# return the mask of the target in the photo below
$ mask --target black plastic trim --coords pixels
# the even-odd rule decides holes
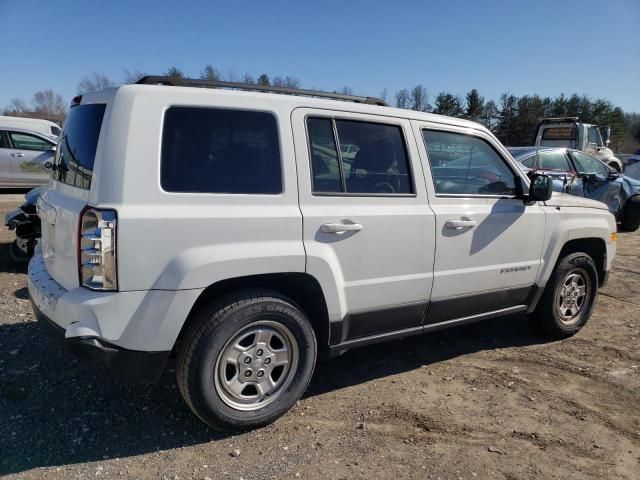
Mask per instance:
[[[502,316],[533,311],[544,291],[544,287],[533,285],[524,287],[493,291],[431,302],[421,302],[347,315],[343,320],[330,323],[329,348],[329,356],[338,355],[349,349],[389,340],[396,339]]]
[[[96,338],[84,337],[65,338],[65,330],[56,324],[39,309],[32,300],[32,306],[37,320],[45,329],[53,340],[60,345],[67,351],[82,358],[110,367],[122,376],[135,381],[146,383],[155,383],[160,377],[171,351],[145,352],[125,349],[108,343]]]
[[[512,307],[519,305],[525,305],[530,293],[531,286],[522,287],[493,291],[442,300],[433,301],[429,307],[425,321],[425,325],[444,322],[449,320],[472,316]]]
[[[343,319],[342,326],[344,336],[343,341],[379,334],[404,330],[421,326],[428,303],[429,302],[417,302],[419,303],[406,304],[377,310],[361,312],[349,314]]]

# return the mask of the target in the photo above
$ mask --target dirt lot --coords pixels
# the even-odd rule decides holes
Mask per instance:
[[[608,286],[601,292],[594,316],[580,335],[565,341],[549,343],[532,333],[523,317],[512,317],[361,349],[319,364],[307,394],[290,413],[271,426],[253,432],[229,435],[208,431],[188,410],[180,398],[171,367],[157,386],[147,386],[124,382],[108,371],[87,366],[60,352],[45,336],[32,315],[26,288],[25,267],[12,264],[7,255],[12,232],[0,230],[0,474],[13,478],[79,478],[114,477],[186,479],[336,478],[531,479],[640,478],[640,234],[620,234],[618,257]],[[0,215],[19,204],[21,196],[0,195]]]

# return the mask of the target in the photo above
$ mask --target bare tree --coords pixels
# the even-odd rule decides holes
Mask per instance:
[[[410,94],[408,90],[406,89],[402,89],[395,93],[395,99],[396,107],[399,108],[403,108],[405,109],[409,107],[410,99]]]
[[[386,87],[380,92],[379,97],[379,98],[385,102],[387,101],[388,94],[388,90]]]
[[[115,84],[113,81],[103,73],[96,72],[92,72],[91,74],[86,75],[82,78],[78,84],[77,89],[77,94],[83,94],[89,92],[99,91],[104,89]]]
[[[278,76],[279,77],[274,77],[272,84],[277,87],[282,87],[291,88],[295,89],[300,88],[300,80],[295,77],[291,76],[287,76],[283,78]]]
[[[24,113],[28,111],[26,103],[22,99],[16,98],[12,98],[8,106],[5,107],[4,112],[5,115],[15,116],[19,116]]]
[[[67,110],[65,102],[62,96],[47,88],[46,90],[38,91],[34,94],[32,102],[34,107],[35,112],[44,118],[56,121],[62,120],[66,115],[66,110]]]
[[[123,84],[133,84],[135,83],[143,77],[147,75],[147,73],[137,70],[133,70],[131,71],[127,69],[124,69],[124,73]]]
[[[432,107],[428,102],[428,95],[427,91],[425,87],[421,85],[417,85],[410,91],[410,109],[423,112],[430,111]]]
[[[354,95],[354,92],[352,88],[348,86],[343,86],[338,93],[345,95]]]
[[[200,74],[200,79],[206,80],[217,81],[221,80],[221,75],[219,71],[214,67],[210,64],[207,64],[203,69]]]
[[[255,84],[256,82],[255,78],[249,73],[245,73],[243,77],[242,78],[242,82],[246,84]]]
[[[226,76],[225,80],[231,82],[235,82],[239,81],[239,78],[235,71],[231,69],[229,69]]]

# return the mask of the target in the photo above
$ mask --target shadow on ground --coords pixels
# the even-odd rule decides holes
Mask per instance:
[[[147,386],[126,382],[105,369],[85,365],[59,350],[49,341],[40,325],[31,323],[0,325],[0,472],[0,476],[39,467],[87,462],[118,457],[124,457],[225,439],[227,434],[211,431],[192,415],[180,397],[174,378],[173,364],[169,366],[158,385]],[[354,350],[340,357],[319,363],[305,397],[318,396],[328,392],[436,363],[477,351],[539,343],[543,340],[532,333],[523,317],[510,317]]]

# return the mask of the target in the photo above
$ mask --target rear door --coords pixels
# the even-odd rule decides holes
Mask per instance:
[[[89,198],[94,163],[99,146],[100,134],[106,105],[100,103],[73,106],[70,110],[56,151],[55,168],[50,187],[43,192],[38,201],[38,211],[41,218],[42,236],[41,245],[46,266],[50,275],[67,290],[77,287],[79,283],[78,274],[78,229],[79,217]]]
[[[307,259],[307,270],[328,290],[338,290],[340,310],[329,312],[331,321],[344,320],[341,341],[407,328],[420,328],[432,285],[432,270],[434,258],[434,215],[428,205],[424,183],[415,143],[407,120],[378,116],[308,109],[295,109],[292,116],[298,172],[299,200],[303,218],[303,236]]]
[[[426,323],[436,323],[495,312],[505,313],[522,310],[540,267],[545,227],[545,217],[542,208],[536,204],[526,205],[517,195],[514,177],[518,167],[512,164],[504,148],[487,133],[460,127],[447,127],[425,122],[414,122],[414,129],[425,165],[426,182],[436,219],[436,250],[432,296]]]

